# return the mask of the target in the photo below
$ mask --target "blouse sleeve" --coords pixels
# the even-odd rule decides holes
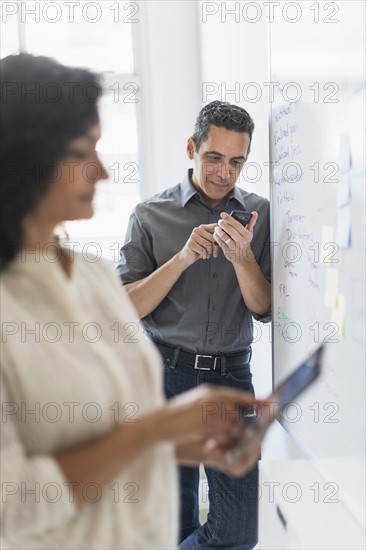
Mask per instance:
[[[1,408],[2,412],[1,423],[1,520],[3,540],[10,544],[25,537],[34,536],[59,526],[70,520],[78,512],[72,497],[72,488],[65,478],[56,460],[51,456],[27,456],[19,436],[14,417],[14,413],[18,405],[10,399],[6,386],[6,377],[1,375]]]

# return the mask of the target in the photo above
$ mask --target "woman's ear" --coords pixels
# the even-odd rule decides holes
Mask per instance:
[[[187,141],[187,154],[189,158],[189,159],[193,160],[194,156],[195,147],[195,143],[192,137],[189,137]]]

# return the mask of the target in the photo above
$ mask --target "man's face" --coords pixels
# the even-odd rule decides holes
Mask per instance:
[[[224,198],[229,194],[234,187],[241,170],[247,158],[250,141],[249,133],[242,133],[211,125],[208,134],[208,139],[201,143],[199,150],[196,153],[193,138],[188,138],[187,148],[187,152],[190,159],[193,159],[194,163],[192,178],[192,184],[203,196],[207,204],[210,208],[214,208],[219,205]]]

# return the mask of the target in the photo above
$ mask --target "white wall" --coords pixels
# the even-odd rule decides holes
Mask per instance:
[[[240,10],[240,2],[213,2],[199,1],[198,6],[198,15],[200,23],[201,63],[201,97],[202,103],[218,100],[239,104],[249,112],[255,123],[252,146],[248,163],[256,163],[262,172],[258,183],[255,167],[247,172],[247,178],[241,177],[238,185],[269,198],[269,174],[268,170],[269,150],[269,142],[268,123],[269,117],[268,88],[263,84],[269,80],[268,31],[267,18],[263,16],[255,23],[248,22],[257,18],[249,10],[245,21]]]
[[[142,129],[139,147],[141,151],[140,180],[142,198],[146,198],[159,191],[176,184],[183,178],[188,166],[185,150],[187,138],[191,135],[195,119],[200,108],[200,65],[197,8],[196,2],[179,0],[175,1],[150,0],[140,3],[140,23],[136,30],[136,71],[141,77],[142,86],[141,93],[141,115],[140,128]]]

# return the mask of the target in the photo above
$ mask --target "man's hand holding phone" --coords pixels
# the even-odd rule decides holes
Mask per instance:
[[[255,212],[246,212],[235,210],[230,215],[225,212],[220,213],[221,218],[217,224],[203,224],[194,228],[188,240],[183,248],[179,253],[180,258],[186,267],[200,259],[206,260],[217,257],[219,253],[218,245],[221,247],[225,255],[228,254],[227,258],[233,260],[232,255],[238,251],[238,244],[242,247],[246,246],[251,242],[253,234],[253,228],[259,215]]]
[[[245,227],[247,226],[251,219],[253,215],[251,212],[245,212],[238,210],[233,210],[230,214],[231,217],[238,221]]]
[[[238,258],[245,257],[247,247],[250,246],[253,236],[253,229],[258,218],[258,213],[254,211],[250,213],[241,211],[232,211],[230,215],[223,211],[220,216],[221,218],[218,223],[218,227],[214,230],[214,236],[215,240],[222,250],[228,260],[232,262],[238,261]]]
[[[211,224],[203,224],[193,229],[191,235],[182,249],[178,254],[185,267],[187,267],[200,259],[207,260],[213,257],[218,257],[218,252],[217,247],[214,246],[214,230],[217,224],[213,223]]]

